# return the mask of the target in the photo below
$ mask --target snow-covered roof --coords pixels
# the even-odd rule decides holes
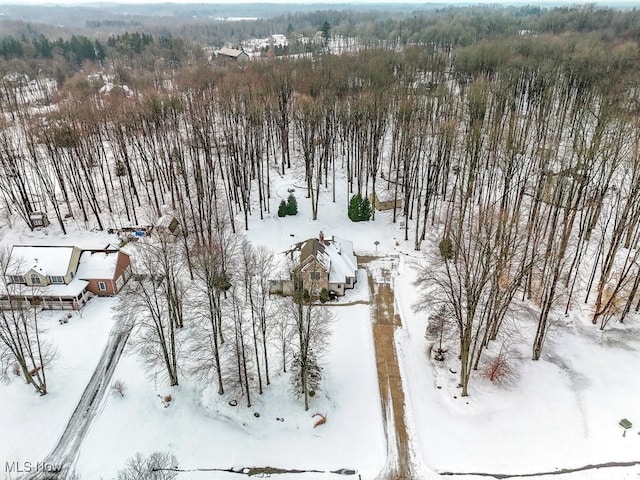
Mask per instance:
[[[216,52],[217,55],[221,55],[223,56],[237,58],[243,54],[248,55],[242,50],[241,50],[230,48],[224,47],[222,48]]]
[[[332,240],[327,247],[326,251],[331,258],[331,267],[329,273],[329,281],[333,283],[342,283],[346,281],[346,277],[355,277],[357,270],[357,262],[353,250],[353,245],[351,241],[334,236]]]
[[[68,284],[51,284],[40,289],[38,293],[43,296],[62,297],[77,297],[88,286],[88,282],[77,277]]]
[[[12,296],[41,297],[60,297],[67,298],[76,297],[86,289],[89,283],[76,277],[68,284],[52,284],[40,287],[34,287],[21,284],[11,284],[8,289],[4,286],[0,286],[0,294],[5,295],[8,293]]]
[[[119,251],[104,251],[96,252],[86,251],[82,253],[76,277],[82,279],[113,279],[115,276]]]
[[[9,265],[7,272],[8,275],[23,275],[29,271],[33,270],[44,276],[66,276],[69,270],[70,265],[74,249],[72,246],[13,246],[11,253]]]
[[[329,282],[334,283],[346,283],[347,277],[355,277],[357,270],[357,261],[353,251],[353,243],[349,240],[334,236],[331,241],[326,239],[322,242],[318,239],[314,238],[295,245],[291,251],[300,251],[300,268],[303,270],[308,267],[312,258],[315,258],[329,273]]]

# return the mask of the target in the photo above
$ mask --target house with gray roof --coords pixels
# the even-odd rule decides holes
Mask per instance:
[[[248,60],[249,56],[243,49],[239,49],[241,50],[225,47],[224,47],[215,52],[217,58],[223,58],[231,60],[238,61]]]
[[[294,245],[286,253],[290,255],[295,265],[291,274],[291,280],[285,281],[273,281],[271,291],[286,294],[292,293],[293,285],[296,280],[302,282],[302,288],[308,291],[313,296],[317,296],[324,288],[329,292],[333,291],[337,296],[344,296],[345,290],[354,288],[357,278],[357,259],[354,253],[352,241],[335,236],[328,240],[321,231],[318,238],[312,238]]]

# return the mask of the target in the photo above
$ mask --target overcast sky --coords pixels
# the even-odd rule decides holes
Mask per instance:
[[[401,3],[420,4],[424,4],[435,3],[439,4],[464,5],[484,3],[497,4],[521,4],[526,3],[531,4],[531,2],[526,0],[449,0],[426,2],[423,0],[269,0],[265,1],[255,0],[157,0],[56,0],[52,1],[32,0],[0,0],[0,4],[25,4],[48,5],[81,5],[107,3],[135,4],[146,3],[165,3],[198,4],[247,4],[254,3],[267,4],[271,3],[288,4],[371,4],[397,4]]]
[[[521,0],[437,0],[430,1],[418,0],[252,0],[131,0],[24,0],[0,0],[0,5],[18,5],[22,4],[47,5],[72,5],[128,4],[163,3],[198,4],[248,4],[252,3],[267,4],[271,3],[286,4],[393,4],[405,3],[420,5],[430,4],[447,5],[466,5],[489,4],[514,5],[523,5],[556,6],[560,4],[567,5],[594,3],[601,6],[616,5],[624,5],[629,6],[634,4],[633,0],[545,0],[541,1]]]

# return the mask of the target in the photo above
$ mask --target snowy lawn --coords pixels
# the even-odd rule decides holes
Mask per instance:
[[[548,339],[542,359],[536,363],[530,360],[530,341],[535,331],[535,311],[518,319],[520,333],[512,338],[515,354],[510,362],[517,375],[510,386],[501,388],[478,376],[472,379],[469,398],[459,397],[458,360],[451,355],[443,363],[430,360],[424,338],[426,320],[424,314],[415,314],[411,307],[417,298],[412,284],[413,270],[405,261],[396,283],[397,298],[405,328],[395,336],[401,355],[401,365],[410,414],[409,422],[415,448],[425,477],[430,472],[482,472],[508,474],[546,472],[592,464],[640,460],[640,384],[637,379],[640,362],[640,331],[635,317],[629,326],[602,333],[577,312],[568,318],[559,314]],[[575,473],[565,477],[570,479],[605,478],[616,479],[637,478],[640,468],[634,467]],[[636,425],[624,435],[618,421],[627,417]]]
[[[93,425],[80,452],[77,468],[83,479],[111,478],[136,451],[146,455],[156,451],[167,451],[176,455],[181,467],[187,469],[268,466],[291,469],[328,471],[343,468],[355,469],[365,478],[374,478],[384,464],[385,447],[368,304],[342,307],[330,307],[336,316],[330,346],[321,361],[324,367],[322,390],[312,400],[310,410],[305,413],[301,400],[295,398],[288,384],[288,375],[276,374],[277,365],[272,366],[272,384],[261,397],[254,397],[254,405],[249,409],[241,402],[236,408],[229,405],[230,396],[218,397],[214,388],[202,388],[184,379],[179,387],[171,388],[149,376],[130,351],[123,356],[113,378],[126,382],[128,390],[123,398],[110,396],[100,417]],[[230,478],[228,473],[198,473],[181,474],[180,478]],[[327,414],[326,424],[314,429],[313,413]],[[173,398],[168,408],[164,407],[159,395],[171,394]],[[318,478],[318,474],[303,474],[286,478]]]
[[[68,312],[56,311],[43,312],[39,315],[42,338],[56,349],[54,363],[46,372],[49,394],[40,397],[31,386],[24,383],[22,379],[9,372],[9,383],[0,383],[0,432],[0,465],[5,466],[5,462],[42,462],[53,448],[61,435],[98,362],[113,322],[111,308],[116,300],[111,298],[94,298],[87,304],[81,314],[74,312],[68,323],[60,324],[58,319],[65,318]]]

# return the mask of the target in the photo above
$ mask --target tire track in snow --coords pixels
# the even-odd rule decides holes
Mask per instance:
[[[41,464],[48,466],[58,466],[57,471],[37,471],[24,475],[20,480],[65,480],[70,474],[82,443],[101,405],[104,401],[112,377],[130,334],[130,329],[122,330],[122,326],[116,324],[112,330],[102,355],[68,423],[57,444]]]

